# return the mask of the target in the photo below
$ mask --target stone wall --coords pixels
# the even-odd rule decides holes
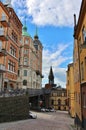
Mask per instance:
[[[9,97],[4,97],[0,98],[0,122],[7,122],[11,121],[20,120],[27,119],[29,116],[29,101],[28,96],[24,95],[23,96],[19,96]]]

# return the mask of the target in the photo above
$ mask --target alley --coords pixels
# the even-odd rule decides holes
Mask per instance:
[[[25,120],[14,122],[8,123],[4,123],[0,124],[0,130],[75,130],[73,129],[74,123],[74,119],[70,118],[70,117],[67,112],[63,111],[59,111],[55,112],[47,112],[43,113],[39,112],[40,113],[36,112],[34,113],[37,113],[37,119],[31,119]]]

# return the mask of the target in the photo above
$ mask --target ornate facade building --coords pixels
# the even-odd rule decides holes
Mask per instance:
[[[2,90],[6,90],[7,88],[11,89],[9,88],[15,88],[16,86],[17,76],[18,68],[19,56],[19,52],[20,42],[22,31],[22,25],[21,21],[20,21],[11,5],[10,1],[8,0],[3,4],[0,0],[0,82],[1,80],[0,89]]]
[[[37,34],[37,32],[33,40],[27,31],[27,27],[25,26],[24,25],[22,29],[22,24],[11,5],[11,1],[9,0],[5,0],[5,1],[3,4],[0,0],[0,82],[1,82],[0,86],[0,90],[12,89],[19,88],[33,88],[38,89],[42,87],[42,77],[43,79],[42,72],[42,53],[43,47],[41,43]]]
[[[67,97],[67,92],[66,88],[61,88],[61,86],[56,87],[58,88],[52,88],[50,98],[50,106],[54,108],[56,110],[68,110],[68,106]]]
[[[54,108],[56,110],[68,110],[67,94],[67,92],[66,88],[61,88],[61,86],[59,86],[57,87],[55,83],[54,85],[54,76],[52,66],[50,68],[49,77],[48,75],[49,83],[45,85],[45,87],[46,91],[50,91],[50,93],[48,96],[47,94],[45,98],[46,104],[47,109],[49,107]]]
[[[28,88],[37,89],[41,89],[42,85],[42,50],[43,48],[41,42],[40,43],[37,33],[34,37],[34,41],[27,31],[27,27],[25,26],[23,26],[22,33],[22,39],[20,49],[19,67],[18,73],[18,77],[17,84],[19,88],[24,88],[24,89]]]

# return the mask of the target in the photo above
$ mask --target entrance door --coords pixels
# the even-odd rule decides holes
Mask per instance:
[[[4,82],[4,91],[8,90],[7,89],[7,82]]]

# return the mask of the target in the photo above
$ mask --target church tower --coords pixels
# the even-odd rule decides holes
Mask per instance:
[[[50,68],[49,77],[48,75],[49,83],[50,85],[54,85],[54,77],[53,73],[52,66]]]

